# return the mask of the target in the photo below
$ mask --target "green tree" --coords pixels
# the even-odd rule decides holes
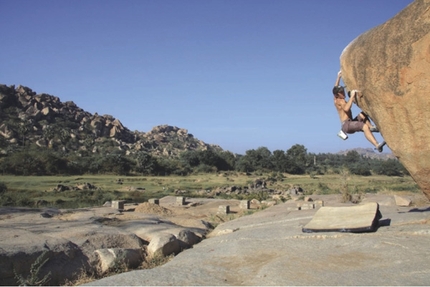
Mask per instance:
[[[362,161],[354,164],[350,164],[348,168],[351,174],[359,175],[364,176],[370,176],[371,174],[371,172],[369,166],[366,162]]]
[[[218,153],[210,149],[206,150],[205,150],[198,152],[199,167],[201,165],[205,165],[211,167],[215,167],[216,170],[229,170],[233,168],[228,163],[225,158]]]
[[[275,170],[279,172],[286,172],[287,170],[287,158],[285,152],[281,150],[275,150],[273,153],[272,159],[273,165]]]
[[[6,148],[8,146],[8,142],[7,141],[4,137],[0,136],[0,148]]]
[[[266,147],[260,147],[255,151],[255,155],[257,156],[256,160],[257,166],[259,166],[260,169],[265,170],[272,170],[273,168],[272,158],[272,154],[270,150]]]
[[[305,173],[307,154],[307,149],[302,145],[296,144],[291,147],[291,148],[287,150],[286,154],[287,162],[287,172],[293,174],[303,174]]]
[[[201,151],[198,153],[198,157],[200,164],[204,164],[210,166],[216,166],[218,162],[219,158],[215,152],[209,149],[207,150]]]
[[[38,158],[40,163],[43,168],[43,173],[46,174],[50,175],[61,174],[69,173],[68,166],[68,162],[66,158],[58,156],[55,152],[48,150],[42,150],[44,151],[38,153]]]
[[[255,168],[252,163],[250,157],[245,155],[245,156],[242,155],[238,157],[235,168],[237,171],[244,172],[251,172],[255,171]]]
[[[7,191],[7,187],[6,184],[5,184],[2,182],[0,182],[0,194],[2,194],[6,192]]]
[[[362,158],[360,154],[357,151],[353,150],[347,153],[344,158],[344,161],[349,164],[353,164],[359,162]]]
[[[43,133],[43,137],[47,140],[50,141],[48,140],[54,139],[55,135],[55,131],[53,127],[51,125],[47,125],[45,126],[44,127],[42,133]]]
[[[146,152],[142,151],[140,151],[135,154],[136,168],[136,172],[140,173],[143,175],[152,173],[154,168],[154,160],[150,154]]]
[[[25,146],[25,142],[26,136],[27,136],[29,131],[30,131],[31,127],[30,123],[25,122],[21,122],[18,126],[17,128],[19,136],[20,136],[21,142],[22,145]]]
[[[220,169],[222,170],[234,170],[234,168],[236,164],[237,159],[236,155],[229,151],[223,151],[219,153],[219,155],[225,165]]]
[[[186,175],[190,173],[191,172],[191,168],[187,165],[184,164],[184,162],[178,159],[171,159],[163,157],[157,157],[154,164],[154,169],[153,173],[158,175],[165,176],[172,174],[182,175]]]
[[[267,147],[259,147],[258,149],[254,150],[255,149],[247,150],[245,155],[245,159],[241,160],[244,161],[251,165],[253,170],[270,170],[274,167],[273,166],[271,158],[272,155],[270,151]]]
[[[395,159],[389,159],[385,160],[379,161],[379,164],[375,166],[374,170],[377,174],[391,176],[403,176],[404,174],[408,174],[408,172],[407,171],[399,161]]]
[[[103,172],[102,168],[104,159],[104,157],[99,155],[95,155],[97,156],[92,156],[91,159],[92,159],[88,167],[90,173],[94,174],[98,174]]]
[[[180,157],[180,160],[184,162],[184,164],[189,166],[192,167],[198,166],[200,164],[199,153],[199,152],[194,150],[190,150],[188,151],[182,152],[179,157]]]
[[[103,173],[114,173],[120,175],[126,175],[130,172],[131,168],[131,163],[126,157],[119,153],[114,153],[106,156],[105,156],[101,162],[100,168]]]
[[[37,153],[31,152],[29,149],[19,150],[19,151],[15,152],[4,159],[3,165],[3,169],[8,173],[19,175],[38,175],[43,174],[43,165],[40,161],[38,157]]]

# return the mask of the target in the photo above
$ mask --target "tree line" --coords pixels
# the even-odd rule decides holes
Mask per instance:
[[[199,150],[185,151],[175,158],[155,157],[145,151],[141,151],[128,155],[123,151],[117,150],[105,155],[92,154],[80,155],[65,153],[48,149],[24,147],[6,155],[0,155],[0,170],[1,174],[26,175],[68,175],[91,174],[140,175],[185,175],[201,172],[235,171],[242,172],[276,172],[296,174],[322,175],[328,173],[339,173],[343,168],[347,168],[351,174],[366,176],[374,174],[393,176],[409,175],[407,171],[397,159],[382,160],[365,157],[352,150],[345,155],[325,153],[308,153],[306,148],[302,145],[297,144],[286,150],[276,150],[272,152],[267,147],[261,147],[249,150],[243,155],[234,154],[228,151]]]

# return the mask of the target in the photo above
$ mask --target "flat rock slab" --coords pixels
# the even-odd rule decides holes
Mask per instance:
[[[164,265],[151,269],[136,270],[108,277],[85,284],[87,286],[388,286],[428,286],[430,281],[430,268],[428,262],[430,255],[430,206],[400,207],[395,205],[393,196],[366,194],[366,202],[377,202],[385,220],[390,219],[390,225],[382,224],[376,232],[353,233],[349,232],[303,233],[302,228],[312,220],[317,210],[291,210],[288,203],[275,205],[258,212],[219,224],[208,238],[179,254]],[[352,205],[340,203],[337,197],[322,195],[316,198],[324,201],[326,205],[348,207]],[[392,205],[380,204],[388,201],[387,197],[391,198]]]
[[[304,232],[328,232],[332,231],[345,232],[370,232],[375,231],[378,227],[379,220],[382,216],[380,212],[378,203],[374,202],[370,202],[365,204],[355,206],[333,207],[321,207],[315,214],[311,221],[301,229]]]

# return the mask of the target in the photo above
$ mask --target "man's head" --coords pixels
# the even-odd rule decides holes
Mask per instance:
[[[344,87],[340,86],[334,86],[333,91],[332,91],[334,96],[337,97],[339,96],[340,93],[344,98],[345,96],[345,94]]]

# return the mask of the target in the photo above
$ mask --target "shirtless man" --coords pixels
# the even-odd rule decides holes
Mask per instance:
[[[341,77],[341,73],[339,70],[335,85],[333,89],[334,100],[334,104],[336,108],[339,115],[342,126],[342,131],[349,134],[352,134],[358,131],[363,131],[366,139],[374,145],[376,150],[380,151],[381,153],[386,142],[378,143],[372,133],[373,131],[377,131],[377,128],[371,125],[369,118],[362,112],[355,118],[353,120],[351,109],[354,99],[357,95],[359,91],[353,90],[350,94],[350,98],[347,103],[345,99],[345,92],[343,87],[339,85]]]

